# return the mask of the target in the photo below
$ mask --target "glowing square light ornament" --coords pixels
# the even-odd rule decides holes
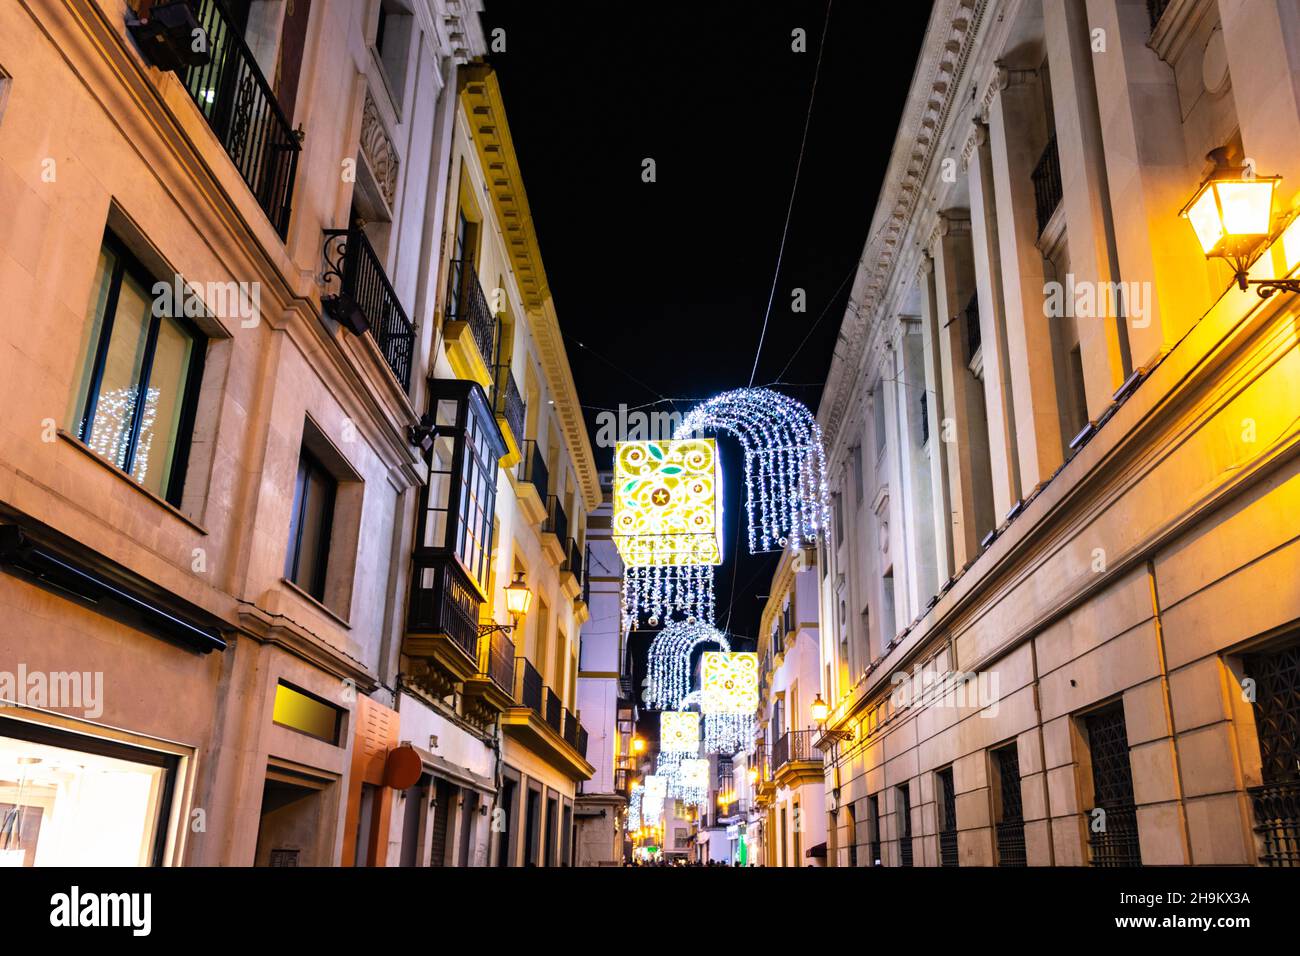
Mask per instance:
[[[646,804],[655,803],[662,803],[665,799],[667,794],[668,778],[663,776],[655,775],[647,775],[644,779],[643,800]]]
[[[721,531],[722,527],[721,475],[715,438],[692,438],[676,440],[619,442],[616,447],[613,489],[613,540],[627,567],[714,565],[722,563]]]
[[[707,790],[708,786],[709,766],[709,760],[705,758],[692,758],[681,761],[679,779],[681,787],[685,789],[698,790]]]
[[[660,753],[683,753],[698,754],[700,743],[700,715],[694,712],[682,711],[663,711],[661,715],[660,740]]]
[[[706,714],[753,715],[759,704],[758,683],[758,663],[757,654],[752,652],[704,652],[701,663],[702,679],[701,711]]]

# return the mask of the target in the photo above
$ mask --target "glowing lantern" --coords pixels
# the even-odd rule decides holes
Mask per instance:
[[[721,483],[715,439],[696,438],[679,440],[619,442],[616,448],[613,490],[613,539],[626,567],[649,567],[715,565],[721,563]]]

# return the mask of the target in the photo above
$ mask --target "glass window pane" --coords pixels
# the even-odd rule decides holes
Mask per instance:
[[[328,546],[329,524],[332,519],[331,509],[332,492],[327,479],[319,469],[312,467],[309,473],[306,488],[306,499],[302,516],[296,584],[318,599],[322,599],[324,595],[324,551]]]
[[[176,450],[178,430],[194,346],[194,339],[171,318],[162,318],[156,348],[145,395],[145,404],[132,468],[134,477],[147,489],[163,498],[168,492],[167,485]]]
[[[112,333],[99,390],[94,419],[87,443],[95,452],[120,468],[125,468],[131,428],[138,393],[141,364],[151,318],[151,299],[142,285],[130,276],[123,276],[113,324]]]
[[[108,297],[111,287],[112,273],[117,264],[117,256],[108,248],[102,246],[92,286],[92,293],[87,312],[82,350],[81,375],[70,420],[77,436],[84,441],[86,437],[86,400],[91,386]]]

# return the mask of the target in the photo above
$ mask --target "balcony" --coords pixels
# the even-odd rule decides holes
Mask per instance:
[[[1248,789],[1256,823],[1254,830],[1261,842],[1260,865],[1274,867],[1300,867],[1300,780],[1262,785]]]
[[[1057,140],[1054,133],[1048,141],[1032,174],[1038,230],[1040,237],[1045,230],[1063,197]]]
[[[515,645],[506,632],[490,624],[480,625],[478,671],[475,676],[465,681],[463,691],[467,707],[474,707],[485,719],[493,720],[497,714],[503,712],[514,703]]]
[[[567,541],[565,558],[560,570],[561,586],[565,596],[572,600],[579,599],[583,589],[583,553],[576,541],[571,538]]]
[[[201,29],[206,35],[211,55],[207,64],[185,68],[179,78],[281,239],[287,236],[296,171],[301,144],[242,35],[238,22],[223,0],[190,0],[189,4]]]
[[[508,452],[501,460],[502,467],[511,468],[520,462],[526,415],[526,407],[509,365],[497,365],[494,370],[494,385],[492,403],[493,411],[507,444]]]
[[[444,336],[449,360],[458,378],[477,380],[485,390],[492,390],[498,331],[498,323],[484,294],[472,261],[457,259],[450,262],[449,281],[445,310]]]
[[[777,739],[772,751],[772,763],[774,779],[778,786],[797,786],[804,783],[820,782],[824,780],[823,753],[814,745],[821,733],[814,729],[787,732]]]
[[[761,804],[769,802],[776,792],[776,787],[771,749],[764,745],[757,745],[753,751],[752,764],[758,771],[755,787],[756,802]]]
[[[626,798],[630,795],[630,781],[632,772],[625,768],[617,768],[614,772],[614,792]]]
[[[416,672],[434,693],[450,693],[456,683],[465,681],[480,674],[480,655],[478,617],[483,598],[456,559],[447,555],[417,555],[415,555],[403,653],[421,663]]]
[[[547,499],[546,517],[542,524],[542,546],[555,565],[561,566],[566,560],[566,542],[568,538],[568,528],[567,517],[556,495],[550,495]]]
[[[415,341],[414,327],[404,310],[377,254],[359,224],[347,230],[325,230],[324,253],[328,268],[324,275],[324,284],[338,290],[322,299],[327,313],[355,334],[369,332],[404,393],[409,391]]]
[[[548,473],[544,457],[535,440],[524,440],[521,449],[521,459],[514,475],[515,492],[521,507],[530,522],[537,524],[545,520],[547,513],[546,507],[548,486]]]
[[[590,779],[595,769],[586,760],[587,732],[572,714],[563,707],[559,697],[551,688],[545,686],[540,674],[531,662],[522,656],[515,660],[515,688],[513,704],[501,716],[502,731],[529,749],[532,753],[575,781]]]

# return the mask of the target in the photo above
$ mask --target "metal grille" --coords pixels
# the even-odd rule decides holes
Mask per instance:
[[[868,813],[870,866],[879,866],[882,858],[881,853],[879,807],[879,795],[870,795],[868,799]]]
[[[1244,660],[1245,674],[1255,681],[1254,713],[1260,748],[1263,785],[1249,790],[1255,819],[1255,830],[1261,841],[1260,863],[1270,866],[1289,867],[1300,866],[1300,642],[1270,653],[1249,655]]]
[[[356,225],[349,230],[325,230],[324,254],[330,268],[325,277],[337,277],[340,292],[355,302],[369,323],[369,330],[386,362],[405,391],[409,390],[415,338],[413,325],[406,314],[377,254],[362,229]],[[338,296],[330,296],[328,301],[334,301]]]
[[[549,686],[546,690],[546,707],[544,717],[547,724],[558,733],[562,730],[562,709],[560,698]]]
[[[568,527],[566,515],[557,495],[549,495],[547,501],[547,516],[542,525],[542,532],[552,534],[562,542],[567,538]]]
[[[1139,866],[1141,862],[1128,742],[1122,706],[1116,704],[1088,716],[1085,720],[1092,764],[1094,791],[1094,807],[1101,810],[1102,814],[1093,813],[1089,821],[1090,842],[1093,866],[1106,867]]]
[[[1063,196],[1057,139],[1054,133],[1048,141],[1032,174],[1035,200],[1038,230],[1041,234],[1054,213]]]
[[[940,856],[941,866],[959,866],[956,813],[955,808],[955,789],[953,769],[949,767],[937,773],[939,788],[941,823],[939,834]]]
[[[911,867],[913,863],[913,851],[910,809],[910,794],[908,785],[904,785],[898,788],[899,810],[899,843],[900,865],[906,867]]]
[[[512,693],[515,664],[515,647],[513,642],[504,631],[497,629],[492,625],[481,625],[480,630],[486,632],[480,639],[480,654],[479,667],[480,673],[486,674],[497,686],[507,693]]]
[[[243,38],[240,20],[233,17],[224,0],[191,0],[196,19],[205,36],[212,56],[206,65],[187,68],[182,77],[183,84],[282,239],[287,233],[300,142]]]
[[[509,426],[516,441],[523,441],[526,416],[526,405],[520,393],[510,367],[506,365],[498,365],[495,371],[495,385],[493,399],[493,414],[501,415]]]
[[[540,715],[542,711],[543,682],[540,674],[534,665],[524,657],[517,657],[515,673],[518,684],[516,692],[516,699],[519,704],[530,709]]]
[[[450,262],[449,283],[446,316],[448,321],[463,321],[467,322],[485,366],[491,367],[495,365],[498,324],[485,296],[472,260],[457,259]]]
[[[521,460],[518,466],[518,479],[532,484],[543,502],[547,501],[548,481],[548,472],[543,455],[536,441],[531,439],[524,441],[521,451]]]
[[[1023,867],[1027,864],[1024,830],[1022,797],[1017,747],[1013,744],[993,751],[998,776],[1000,814],[995,826],[999,867]]]

